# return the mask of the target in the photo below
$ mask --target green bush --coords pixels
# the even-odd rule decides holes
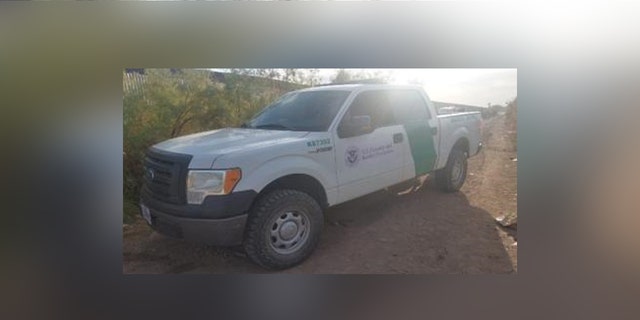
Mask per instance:
[[[144,153],[151,145],[170,138],[192,133],[221,128],[238,126],[262,108],[284,93],[304,86],[276,80],[239,74],[225,74],[224,79],[220,80],[213,76],[212,72],[202,70],[144,69],[144,75],[123,72],[124,99],[123,104],[123,149],[123,169],[125,212],[123,219],[128,220],[136,212],[131,205],[138,202],[142,176]]]

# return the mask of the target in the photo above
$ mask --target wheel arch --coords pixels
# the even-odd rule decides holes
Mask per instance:
[[[456,149],[460,148],[462,151],[467,152],[468,155],[470,151],[470,143],[468,138],[463,136],[464,137],[459,137],[451,149]]]
[[[441,145],[439,150],[442,154],[438,154],[437,163],[436,169],[440,169],[446,166],[449,156],[452,150],[456,148],[465,148],[463,149],[469,156],[470,152],[470,143],[468,129],[461,127],[452,133],[450,137],[446,138]]]
[[[273,190],[280,189],[289,189],[301,191],[307,194],[316,200],[322,209],[324,209],[328,207],[327,193],[321,183],[315,178],[307,174],[289,174],[278,178],[266,185],[259,193],[257,199]]]

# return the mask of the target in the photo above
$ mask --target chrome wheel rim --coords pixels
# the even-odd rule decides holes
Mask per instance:
[[[455,186],[456,185],[460,183],[463,177],[465,168],[464,167],[464,159],[460,157],[456,157],[452,166],[451,177],[452,182]],[[464,156],[466,157],[466,153]]]
[[[289,254],[296,251],[305,244],[308,238],[310,226],[308,217],[305,213],[297,211],[286,211],[272,220],[269,231],[267,235],[271,248],[276,252],[280,254]]]

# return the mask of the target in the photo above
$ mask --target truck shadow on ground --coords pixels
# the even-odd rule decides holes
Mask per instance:
[[[416,190],[402,195],[383,190],[328,209],[325,215],[325,225],[319,246],[310,258],[296,267],[281,272],[290,273],[340,273],[359,274],[366,273],[451,274],[497,274],[514,273],[513,266],[500,238],[493,216],[485,210],[470,205],[464,193],[460,192],[448,194],[437,191],[428,179]],[[154,232],[150,232],[138,240],[128,239],[124,241],[139,241],[138,246],[124,250],[124,273],[264,273],[268,272],[251,263],[240,250],[198,245],[165,237]]]
[[[483,209],[471,206],[464,193],[460,192],[448,194],[439,192],[429,179],[416,190],[400,195],[385,190],[327,210],[326,215],[326,224],[321,245],[309,262],[322,266],[311,270],[316,273],[326,269],[332,272],[361,273],[464,274],[501,274],[514,272],[512,263],[500,237],[493,216]],[[340,260],[338,255],[348,255]],[[307,269],[301,265],[301,270]]]

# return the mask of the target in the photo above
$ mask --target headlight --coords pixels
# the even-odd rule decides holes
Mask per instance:
[[[201,204],[207,195],[225,195],[231,192],[241,177],[241,170],[237,168],[233,169],[225,170],[192,170],[188,172],[187,187],[187,202],[190,204]]]

